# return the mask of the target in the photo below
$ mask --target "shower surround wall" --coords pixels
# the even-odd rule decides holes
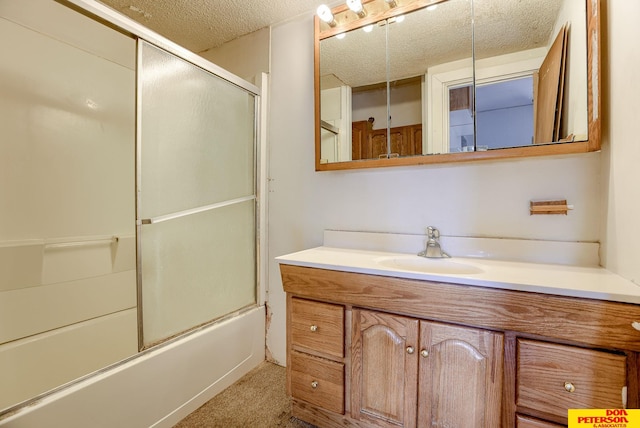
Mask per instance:
[[[85,37],[73,37],[67,28],[77,28],[76,12],[43,1],[29,6],[40,8],[41,14],[28,13],[23,2],[0,2],[0,69],[2,93],[0,97],[0,195],[0,410],[137,353],[137,339],[134,168],[135,122],[135,41],[95,23],[80,23]]]

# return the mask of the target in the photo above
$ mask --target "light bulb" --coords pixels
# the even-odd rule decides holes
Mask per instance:
[[[366,12],[363,7],[361,1],[362,0],[347,0],[346,3],[349,9],[358,15],[358,17],[362,18],[366,16]]]
[[[358,14],[364,9],[360,0],[347,0],[346,3],[349,8],[349,9]]]
[[[323,4],[318,7],[317,12],[318,17],[323,21],[327,23],[332,26],[334,26],[335,22],[334,17],[330,9],[327,5]]]

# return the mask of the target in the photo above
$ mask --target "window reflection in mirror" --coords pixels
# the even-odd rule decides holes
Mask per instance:
[[[476,150],[496,149],[510,147],[524,146],[533,144],[534,109],[533,104],[533,74],[520,78],[503,80],[490,83],[476,85],[476,109],[477,123]]]
[[[567,0],[549,0],[500,3],[501,12],[510,20],[496,19],[496,5],[487,0],[474,0],[474,19],[477,128],[477,145],[493,149],[539,145],[555,142],[584,141],[588,140],[586,18],[586,2]]]
[[[448,94],[449,104],[449,153],[475,151],[474,127],[473,118],[473,95],[474,93],[472,84],[467,84],[462,86],[449,88]]]

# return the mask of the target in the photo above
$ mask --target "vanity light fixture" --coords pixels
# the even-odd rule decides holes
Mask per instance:
[[[331,27],[335,27],[337,23],[336,22],[334,16],[331,11],[331,10],[327,5],[323,4],[322,4],[317,8],[317,14],[320,19],[325,22]]]
[[[394,0],[385,0],[385,1],[391,9],[397,7],[397,2]]]
[[[366,12],[363,7],[361,0],[346,0],[346,4],[350,10],[357,14],[359,18],[362,18],[366,16]]]

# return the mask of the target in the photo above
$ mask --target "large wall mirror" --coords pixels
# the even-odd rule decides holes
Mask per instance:
[[[600,147],[599,1],[581,0],[539,0],[505,1],[485,0],[403,1],[371,0],[362,2],[364,12],[358,15],[344,5],[331,10],[331,21],[315,18],[316,144],[316,170],[330,170],[450,162],[597,151]]]

